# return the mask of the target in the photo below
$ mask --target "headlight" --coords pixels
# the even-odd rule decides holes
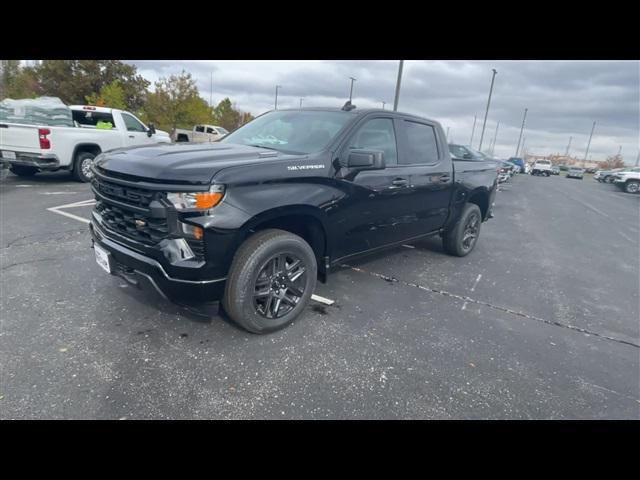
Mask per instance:
[[[183,193],[173,192],[167,194],[167,198],[174,206],[179,211],[183,211],[187,212],[194,211],[206,211],[216,206],[222,199],[224,195],[224,186],[220,185],[213,185],[207,192],[187,192]]]

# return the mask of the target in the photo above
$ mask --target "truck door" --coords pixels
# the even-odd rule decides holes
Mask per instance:
[[[416,189],[412,182],[415,169],[412,165],[401,165],[398,160],[402,157],[402,147],[397,134],[400,120],[395,119],[391,116],[375,116],[367,119],[346,141],[339,151],[339,156],[347,156],[351,149],[383,150],[386,168],[382,170],[366,170],[358,171],[342,169],[336,177],[348,194],[341,208],[336,211],[337,236],[341,239],[334,248],[333,257],[338,258],[369,250],[406,239],[419,229],[414,225],[418,221],[416,211],[419,207],[416,196]]]
[[[453,186],[453,166],[448,152],[446,140],[440,128],[426,121],[403,118],[396,121],[399,143],[402,147],[399,152],[398,167],[402,177],[407,178],[411,189],[411,195],[405,197],[407,202],[402,208],[405,212],[405,217],[411,220],[404,225],[403,232],[409,238],[438,230],[445,224],[449,211]]]
[[[121,116],[126,128],[125,137],[125,145],[130,146],[149,144],[156,143],[155,138],[147,136],[147,128],[138,120],[132,115],[121,111]]]

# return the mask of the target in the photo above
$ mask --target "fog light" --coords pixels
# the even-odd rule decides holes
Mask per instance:
[[[183,233],[200,241],[203,237],[203,231],[202,227],[197,226],[180,222]]]

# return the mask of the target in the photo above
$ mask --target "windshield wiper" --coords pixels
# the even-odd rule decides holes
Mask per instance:
[[[280,151],[280,150],[273,147],[271,147],[259,144],[248,144],[248,146],[258,147],[259,148],[263,148],[276,151]]]

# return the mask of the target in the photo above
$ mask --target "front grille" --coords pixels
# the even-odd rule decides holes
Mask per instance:
[[[101,216],[106,227],[123,235],[134,240],[149,244],[155,244],[168,237],[169,231],[166,218],[150,218],[149,216],[136,212],[128,211],[127,209],[114,206],[98,199],[95,209]]]
[[[171,235],[171,230],[166,218],[151,214],[151,209],[162,211],[161,199],[166,198],[166,194],[160,191],[128,186],[109,181],[101,176],[95,175],[92,181],[92,186],[96,195],[96,202],[95,211],[101,216],[104,227],[128,238],[152,247],[165,239],[176,238],[181,235]],[[191,249],[198,259],[202,259],[206,253],[203,240],[186,239]]]

